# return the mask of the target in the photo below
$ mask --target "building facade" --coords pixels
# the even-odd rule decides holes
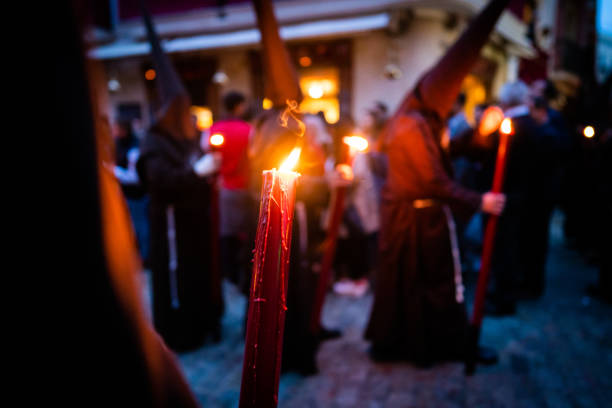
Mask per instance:
[[[286,0],[275,2],[276,15],[281,27],[281,36],[285,39],[300,76],[300,83],[305,97],[301,107],[307,112],[323,111],[328,122],[334,123],[344,116],[351,117],[358,123],[361,116],[377,101],[384,102],[392,112],[406,93],[416,82],[422,73],[440,57],[464,28],[467,22],[486,1],[482,0],[379,0]],[[259,37],[252,8],[248,1],[203,1],[182,0],[173,2],[149,1],[157,29],[192,97],[195,112],[200,114],[202,127],[223,115],[220,102],[223,94],[231,89],[241,91],[249,97],[256,111],[266,107],[259,51]],[[94,32],[90,56],[103,66],[109,90],[109,117],[140,118],[145,124],[149,122],[156,106],[155,78],[139,10],[128,2],[111,0],[105,29]],[[537,53],[528,37],[529,26],[519,14],[511,9],[502,16],[494,34],[482,53],[481,59],[465,83],[468,117],[474,104],[493,99],[503,82],[518,78],[520,62],[535,57]],[[519,10],[523,10],[525,1],[519,1]]]

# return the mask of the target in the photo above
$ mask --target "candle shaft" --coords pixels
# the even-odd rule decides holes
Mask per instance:
[[[286,294],[288,278],[293,214],[297,173],[272,170],[264,171],[259,218],[256,238],[253,273],[251,282],[240,401],[240,407],[276,407],[280,373],[286,302]]]
[[[480,332],[484,311],[484,307],[494,248],[495,238],[498,220],[499,216],[490,215],[486,224],[482,250],[481,263],[477,285],[468,339],[468,348],[466,360],[466,371],[469,375],[474,372]],[[500,133],[500,138],[497,155],[493,183],[491,191],[497,193],[502,193],[505,172],[509,135],[505,133]]]

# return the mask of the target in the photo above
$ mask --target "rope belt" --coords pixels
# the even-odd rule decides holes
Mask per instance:
[[[411,202],[413,203],[413,207],[418,209],[431,207],[435,205],[439,205],[443,204],[441,202],[434,199],[418,199]]]
[[[174,208],[173,206],[168,206],[166,210],[167,226],[168,252],[169,285],[170,289],[171,305],[173,309],[178,309],[180,306],[178,291],[178,278],[177,274],[178,262],[177,252],[175,219]]]

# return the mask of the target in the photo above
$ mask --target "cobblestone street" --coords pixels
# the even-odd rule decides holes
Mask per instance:
[[[522,301],[515,316],[500,318],[485,318],[481,343],[496,348],[500,354],[500,363],[490,367],[479,367],[473,378],[464,376],[462,364],[456,363],[439,365],[429,369],[418,369],[406,363],[382,364],[372,362],[367,355],[368,344],[361,338],[372,301],[371,295],[358,299],[328,295],[323,317],[327,326],[343,329],[343,337],[323,343],[318,354],[319,374],[310,378],[288,373],[281,378],[279,407],[555,407],[612,407],[612,306],[586,296],[585,287],[596,280],[597,272],[576,253],[565,246],[560,229],[560,218],[557,214],[553,223],[546,292],[542,299],[535,301]],[[216,345],[208,345],[197,351],[183,354],[179,358],[187,378],[203,407],[236,407],[239,396],[243,351],[242,326],[245,300],[232,285],[225,286],[226,312],[223,323],[223,341]],[[474,277],[468,280],[468,289],[473,291]]]

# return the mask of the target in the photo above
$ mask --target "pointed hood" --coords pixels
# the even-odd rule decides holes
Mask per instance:
[[[281,39],[271,0],[253,0],[258,26],[261,36],[263,69],[265,74],[266,92],[266,96],[272,101],[274,106],[279,108],[286,107],[286,100],[294,100],[299,103],[302,97],[297,74],[284,43]]]
[[[491,0],[471,22],[468,27],[433,67],[425,73],[407,99],[402,104],[400,111],[414,105],[409,99],[415,98],[419,100],[421,108],[434,111],[444,120],[447,116],[460,92],[462,82],[468,74],[478,59],[482,48],[488,40],[491,33],[496,23],[509,1],[510,0]]]
[[[175,124],[180,123],[180,115],[189,114],[189,108],[191,104],[189,95],[167,54],[162,49],[159,38],[155,30],[151,16],[145,4],[145,0],[140,0],[141,9],[149,43],[151,47],[151,55],[156,73],[156,83],[160,100],[160,108],[157,113],[157,123],[161,122]]]

